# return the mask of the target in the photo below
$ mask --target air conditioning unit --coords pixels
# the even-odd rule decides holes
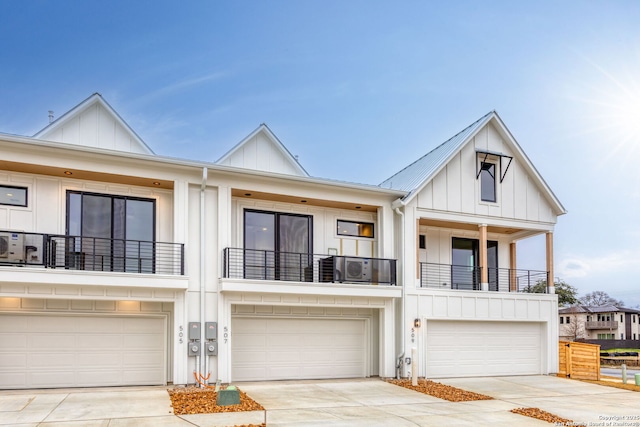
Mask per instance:
[[[22,233],[10,232],[0,232],[0,262],[24,262],[24,236]]]
[[[342,276],[344,279],[344,281],[371,281],[371,262],[369,259],[361,258],[350,258],[348,257],[344,259],[344,270]]]

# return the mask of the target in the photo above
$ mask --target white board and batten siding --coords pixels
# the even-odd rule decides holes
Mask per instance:
[[[134,316],[81,314],[22,314],[0,313],[0,389],[16,389],[66,387],[120,386],[127,385],[166,385],[167,359],[167,321],[165,316]]]
[[[137,137],[114,113],[104,106],[102,102],[96,100],[68,117],[61,118],[61,122],[50,129],[46,129],[37,136],[41,139],[89,147],[91,147],[135,153],[148,154],[149,150]]]
[[[472,141],[463,147],[451,160],[420,192],[416,198],[416,203],[418,208],[461,214],[480,215],[506,219],[555,223],[556,216],[551,205],[544,195],[544,191],[540,188],[508,144],[501,137],[493,125],[489,124],[479,131]],[[476,176],[476,150],[486,150],[514,157],[502,181],[496,176],[497,203],[487,203],[480,200],[480,181]],[[503,162],[503,173],[509,160],[505,158]],[[496,174],[500,173],[499,163],[496,163]]]
[[[232,381],[303,379],[343,378],[366,377],[368,370],[368,348],[366,331],[367,323],[365,319],[337,319],[234,317],[232,321]]]

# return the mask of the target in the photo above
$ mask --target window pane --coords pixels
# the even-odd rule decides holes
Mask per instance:
[[[338,220],[337,223],[337,234],[339,235],[359,237],[374,238],[374,224],[372,223],[350,221]]]
[[[245,214],[245,248],[248,249],[267,250],[271,251],[275,250],[275,216],[270,213],[255,212],[247,211]]]
[[[27,205],[27,188],[21,187],[4,186],[0,186],[0,204],[3,205],[19,206],[26,207]]]
[[[86,237],[90,237],[111,238],[111,213],[111,198],[102,196],[88,195],[84,194],[82,198],[82,235]]]
[[[495,170],[495,165],[491,163],[484,163],[483,161],[482,166],[480,179],[481,181],[481,200],[485,201],[496,202]]]

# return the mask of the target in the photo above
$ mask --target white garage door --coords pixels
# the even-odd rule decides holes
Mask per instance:
[[[274,318],[239,318],[232,319],[232,381],[294,379],[349,378],[366,376],[366,357],[365,320],[355,319],[296,319]]]
[[[542,374],[541,354],[543,350],[541,337],[542,327],[540,323],[482,322],[463,322],[427,321],[427,378],[434,378]]]
[[[137,385],[166,384],[166,319],[162,317],[149,317],[46,315],[0,314],[0,388],[38,388]]]

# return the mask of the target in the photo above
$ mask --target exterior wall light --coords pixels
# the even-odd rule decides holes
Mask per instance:
[[[421,320],[420,318],[416,318],[415,320],[414,318],[414,327],[416,328],[420,328],[421,326]]]

